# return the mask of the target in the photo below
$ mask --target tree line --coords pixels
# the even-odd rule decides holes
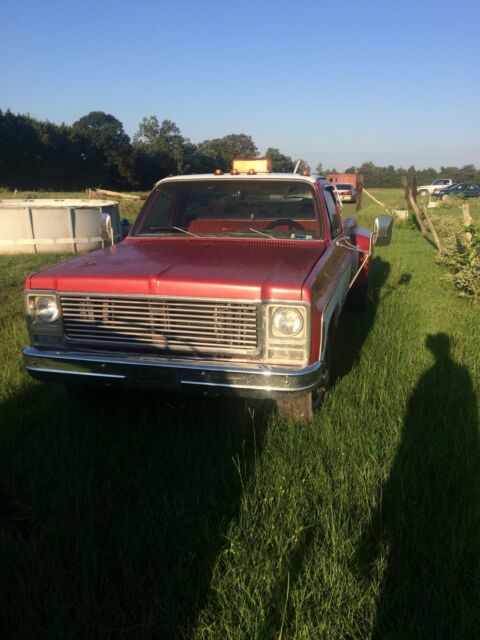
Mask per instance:
[[[252,158],[260,154],[250,135],[235,133],[195,144],[183,136],[179,128],[173,121],[166,119],[160,122],[155,115],[143,118],[132,140],[126,133],[121,122],[112,115],[99,111],[91,112],[70,125],[37,120],[28,115],[0,111],[0,188],[25,190],[82,190],[88,187],[99,187],[123,190],[149,190],[157,180],[171,174],[209,173],[218,168],[228,172],[234,157]],[[366,186],[398,186],[401,176],[416,173],[420,184],[442,176],[467,180],[480,180],[480,173],[472,164],[461,168],[443,166],[439,172],[433,169],[416,170],[413,166],[407,169],[396,169],[392,166],[378,167],[369,161],[357,167],[349,167],[346,171],[364,173]],[[296,164],[292,158],[271,147],[266,150],[265,156],[272,160],[272,169],[276,172],[291,172]],[[316,168],[317,173],[336,173],[319,164]],[[309,168],[307,163],[301,159],[299,169]]]
[[[260,154],[251,136],[244,134],[232,134],[194,144],[182,134],[178,126],[171,120],[159,121],[156,116],[143,118],[132,140],[126,133],[121,122],[111,114],[95,111],[82,117],[70,126],[37,120],[27,115],[15,114],[8,110],[0,113],[0,187],[12,189],[81,190],[87,187],[98,187],[124,190],[137,189],[150,189],[156,181],[170,174],[195,173],[209,173],[218,168],[228,171],[234,157],[252,158]],[[276,171],[292,171],[294,167],[293,159],[272,148],[267,150]]]
[[[412,176],[416,175],[418,186],[431,183],[435,178],[450,178],[455,181],[464,182],[476,182],[480,183],[480,169],[478,169],[472,164],[465,165],[461,167],[449,166],[441,166],[439,171],[432,168],[418,169],[413,165],[407,168],[396,168],[392,165],[384,166],[377,166],[372,162],[365,162],[358,167],[354,166],[348,167],[344,173],[353,173],[357,172],[364,175],[364,182],[367,187],[399,187],[401,183],[401,176],[408,176],[410,184]],[[337,173],[334,169],[332,172]]]

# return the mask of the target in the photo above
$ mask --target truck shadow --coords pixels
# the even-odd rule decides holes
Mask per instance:
[[[395,284],[386,284],[390,271],[390,264],[376,255],[372,262],[370,277],[370,292],[367,309],[364,313],[352,313],[348,308],[341,314],[335,340],[335,358],[333,366],[332,387],[339,378],[348,374],[361,354],[363,346],[374,324],[379,303],[387,298],[398,288],[408,286],[411,280],[411,274],[403,273]],[[348,306],[348,299],[346,305]]]
[[[445,333],[427,336],[425,344],[435,358],[434,364],[420,378],[409,400],[400,442],[388,478],[381,489],[379,502],[363,535],[357,554],[362,578],[370,581],[377,574],[379,561],[386,558],[378,601],[373,638],[476,638],[480,627],[479,556],[480,450],[477,401],[469,372],[465,367],[455,362],[450,355],[450,339]]]
[[[236,516],[244,487],[261,453],[266,420],[264,413],[246,414],[240,399],[162,399],[151,393],[130,393],[70,398],[60,386],[33,384],[0,405],[1,443],[4,461],[0,468],[0,548],[2,567],[0,589],[6,596],[5,610],[13,612],[2,627],[8,637],[39,624],[53,637],[94,637],[100,626],[108,637],[132,637],[127,630],[139,627],[144,637],[187,637],[208,592],[214,562],[225,543],[224,535],[231,519]]]

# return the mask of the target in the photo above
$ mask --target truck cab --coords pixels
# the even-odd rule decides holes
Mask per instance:
[[[432,195],[436,191],[442,190],[450,187],[453,183],[452,179],[444,178],[440,178],[432,181],[432,183],[427,185],[422,185],[417,188],[417,192],[419,196],[425,196]]]

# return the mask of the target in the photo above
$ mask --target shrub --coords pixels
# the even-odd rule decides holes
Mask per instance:
[[[480,302],[480,236],[478,227],[475,226],[467,227],[462,226],[460,233],[457,228],[449,235],[443,235],[443,251],[438,256],[437,261],[446,265],[449,269],[449,273],[446,277],[460,292],[461,296],[473,298],[476,302]]]

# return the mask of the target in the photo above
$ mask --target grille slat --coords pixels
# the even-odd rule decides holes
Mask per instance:
[[[118,306],[137,306],[141,307],[147,305],[151,307],[163,307],[167,304],[170,309],[180,308],[186,308],[189,310],[205,310],[210,311],[213,306],[204,304],[189,304],[174,302],[168,304],[165,300],[161,301],[150,299],[129,300],[117,298],[114,303]],[[112,298],[95,298],[87,296],[86,297],[70,298],[61,297],[65,304],[71,305],[84,303],[87,298],[93,304],[100,305],[109,300],[112,301]],[[235,307],[245,307],[242,311],[252,311],[255,305],[239,303],[222,303],[218,305],[220,308],[224,305],[226,311]]]
[[[102,345],[150,348],[154,350],[177,351],[186,351],[216,354],[235,354],[246,356],[256,354],[258,347],[258,306],[254,303],[232,302],[221,300],[204,301],[148,298],[131,298],[112,296],[80,295],[62,295],[60,299],[66,337],[69,341],[97,345]]]
[[[147,319],[157,315],[161,317],[161,312],[157,310],[149,312],[144,310],[134,313],[132,311],[126,312],[119,310],[115,312],[117,315],[127,319],[140,319],[143,317]],[[206,314],[199,316],[195,315],[175,314],[175,318],[182,321],[187,322],[194,320],[199,323],[210,323],[211,319],[211,314]],[[246,316],[243,314],[235,314],[225,315],[220,313],[215,316],[219,320],[224,320],[229,323],[232,319],[241,319],[245,322],[252,324],[255,324],[256,318],[255,316]],[[65,314],[69,312],[73,314],[81,310],[81,307],[70,308],[68,307],[62,307]],[[103,312],[101,306],[93,309],[99,313]]]
[[[211,316],[213,310],[188,310],[166,307],[155,306],[135,308],[119,305],[115,305],[115,309],[120,313],[124,314],[134,313],[135,315],[142,314],[150,315],[152,313],[158,313],[167,310],[171,313],[174,312],[176,316],[194,317]],[[234,309],[221,309],[214,312],[218,315],[223,315],[226,317],[237,317],[254,318],[256,314],[254,309],[254,312]],[[73,311],[84,308],[85,300],[75,304],[65,303],[61,304],[63,309]],[[96,301],[94,302],[89,300],[89,307],[100,310],[109,304],[105,302],[100,303]]]
[[[88,333],[94,331],[99,332],[99,336],[110,330],[119,333],[139,334],[143,335],[152,333],[150,327],[140,324],[135,324],[135,328],[120,324],[105,323],[98,327],[94,328],[86,323],[78,323],[74,321],[70,321],[64,325],[68,327],[70,333],[75,332]],[[200,332],[196,332],[192,330],[175,330],[161,327],[156,329],[155,335],[159,334],[166,335],[192,337],[203,337],[207,338],[213,334],[206,331]],[[252,329],[241,333],[246,339],[251,341],[256,342],[256,334]],[[238,334],[225,331],[221,331],[222,338],[227,338],[238,339]]]
[[[140,336],[152,335],[148,328],[144,327],[137,327],[133,329],[123,326],[110,327],[110,326],[94,328],[90,327],[81,327],[72,323],[68,323],[69,331],[70,334],[76,333],[81,334],[92,334],[103,335],[112,328],[116,334],[127,335],[142,335]],[[179,332],[167,331],[163,331],[153,335],[176,338],[181,337],[186,340],[195,338],[214,339],[214,336],[210,333]],[[238,338],[237,334],[222,332],[220,339],[230,338],[233,341],[245,342],[244,338]],[[250,342],[256,343],[256,336],[250,333],[245,339]]]

